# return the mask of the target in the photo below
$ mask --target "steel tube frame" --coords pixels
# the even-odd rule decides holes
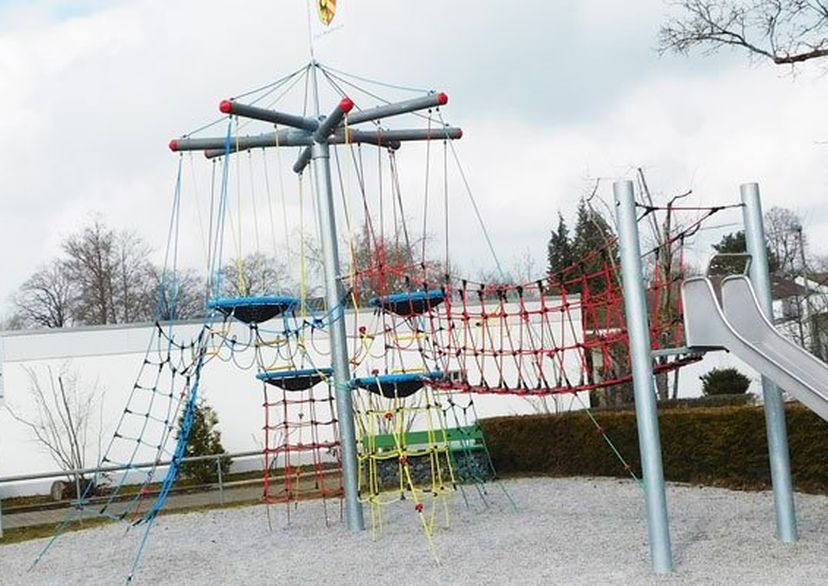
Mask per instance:
[[[439,106],[444,105],[448,102],[448,97],[445,93],[441,92],[426,96],[384,105],[356,112],[348,117],[348,124],[356,124],[368,121],[375,120]]]
[[[310,161],[312,156],[313,151],[312,147],[308,146],[303,149],[294,164],[292,168],[294,172],[298,174],[302,173],[307,165]]]
[[[354,136],[374,137],[375,140],[380,140],[383,145],[396,141],[402,142],[407,141],[433,140],[448,139],[452,140],[462,138],[462,129],[455,127],[439,127],[441,128],[423,129],[395,129],[387,130],[383,129],[376,131],[351,131]]]
[[[340,128],[333,134],[327,137],[328,144],[351,144],[366,143],[379,147],[383,147],[395,150],[400,148],[401,144],[399,140],[389,140],[382,130],[374,131],[365,131],[349,129],[347,130]],[[294,173],[301,173],[310,161],[312,153],[312,147],[308,146],[303,149],[293,166]],[[208,157],[215,156],[213,151],[205,153]],[[224,153],[216,153],[220,156]]]
[[[412,141],[449,139],[454,140],[462,138],[462,129],[454,127],[446,127],[439,129],[409,129],[365,131],[350,128],[347,133],[340,127],[326,139],[328,144],[364,143],[395,149],[401,147],[401,142]],[[301,131],[284,129],[279,131],[252,136],[231,137],[230,154],[256,148],[285,147],[302,146],[311,147],[314,141],[312,135]],[[184,138],[172,140],[169,147],[175,152],[197,150],[202,150],[208,158],[223,156],[226,151],[226,139],[218,137],[196,139]]]
[[[308,132],[292,129],[281,129],[275,132],[270,132],[257,135],[237,136],[230,136],[230,153],[254,148],[267,147],[275,147],[310,146],[313,142],[312,135]],[[170,142],[170,149],[175,152],[199,150],[209,151],[214,150],[224,154],[227,144],[227,139],[223,137],[212,137],[208,138],[179,138]]]
[[[364,530],[363,512],[358,493],[358,467],[350,372],[344,316],[344,287],[341,283],[330,166],[329,144],[319,141],[312,146],[312,158],[319,213],[326,288],[326,302],[330,317],[331,355],[342,459],[344,489],[346,505],[346,521],[348,529],[353,532]]]
[[[776,524],[776,538],[785,543],[797,542],[798,536],[797,525],[791,473],[787,431],[782,393],[774,382],[762,375],[763,405],[766,425]],[[748,183],[740,185],[740,193],[743,206],[743,218],[745,231],[746,249],[752,260],[749,269],[749,276],[761,307],[769,321],[773,322],[771,283],[769,270],[759,186],[755,183]]]
[[[306,131],[312,132],[316,131],[319,126],[319,122],[309,118],[244,104],[239,103],[231,100],[223,100],[220,104],[220,111],[223,113],[279,124]]]
[[[315,142],[326,142],[329,136],[333,131],[342,121],[347,113],[353,108],[353,102],[347,97],[342,99],[329,116],[323,119],[320,123],[317,130],[313,133],[313,138]]]
[[[319,216],[319,229],[322,248],[326,303],[330,318],[331,362],[339,433],[346,522],[349,532],[364,531],[363,511],[359,498],[357,449],[355,431],[355,417],[352,400],[350,367],[344,316],[344,289],[341,279],[335,214],[330,163],[330,149],[327,136],[320,136],[312,146],[311,158],[316,189],[316,204]],[[311,87],[315,116],[321,117],[316,63],[312,62],[311,74],[312,82]],[[352,101],[343,99],[337,106],[337,110],[348,109],[353,106]]]
[[[457,139],[462,138],[462,129],[445,126],[431,129],[387,130],[380,128],[370,131],[351,129],[350,125],[446,104],[448,97],[442,93],[377,107],[364,112],[357,112],[349,119],[344,118],[354,105],[346,96],[326,119],[320,115],[316,62],[311,62],[313,104],[316,120],[294,116],[228,101],[221,102],[220,109],[225,113],[285,124],[303,130],[283,129],[257,136],[231,137],[230,152],[278,146],[305,146],[293,168],[299,174],[312,162],[323,253],[327,306],[331,316],[330,322],[333,373],[342,460],[347,526],[351,532],[364,530],[363,512],[358,493],[358,466],[350,370],[344,318],[344,288],[341,280],[330,164],[330,144],[367,143],[392,149],[399,148],[402,141]],[[197,139],[184,138],[169,142],[172,151],[202,150],[208,158],[227,154],[227,139],[222,137]]]
[[[613,192],[616,206],[626,322],[629,337],[637,424],[643,476],[651,563],[655,572],[660,574],[672,572],[673,566],[658,422],[656,406],[652,358],[640,246],[632,181],[625,180],[613,183]]]

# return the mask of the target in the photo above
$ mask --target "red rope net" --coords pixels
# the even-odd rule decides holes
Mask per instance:
[[[286,390],[265,385],[263,406],[265,419],[263,456],[265,464],[263,501],[267,503],[284,503],[305,498],[340,498],[343,493],[342,476],[337,425],[335,414],[333,393],[327,384],[303,390]]]
[[[536,394],[571,393],[621,385],[631,380],[629,339],[626,327],[616,241],[611,242],[572,265],[544,279],[528,283],[481,283],[440,273],[436,264],[405,262],[405,255],[392,253],[378,238],[365,266],[358,268],[353,281],[354,299],[385,309],[375,332],[366,334],[384,336],[387,353],[401,355],[396,364],[406,366],[405,354],[417,350],[420,354],[419,367],[443,371],[445,378],[434,383],[440,389],[479,393]],[[647,286],[652,349],[678,348],[684,346],[679,286],[685,272],[682,234],[648,253],[649,276]],[[690,356],[661,357],[654,362],[655,373],[676,369],[696,359]],[[396,336],[396,330],[415,331],[416,344],[410,336]]]

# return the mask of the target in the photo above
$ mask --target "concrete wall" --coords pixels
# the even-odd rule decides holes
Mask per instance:
[[[48,369],[75,374],[82,390],[98,389],[100,396],[90,420],[86,464],[94,466],[100,453],[105,450],[130,398],[134,384],[144,365],[143,379],[147,378],[144,356],[157,357],[164,346],[153,325],[121,326],[6,333],[2,338],[4,357],[5,403],[17,413],[31,418],[34,413],[30,373],[40,377],[41,384],[48,385]],[[216,344],[202,374],[200,392],[218,412],[224,447],[231,453],[261,449],[263,420],[262,383],[256,380],[257,360],[253,350],[231,352],[227,340],[234,338],[241,341],[250,338],[247,327],[237,322],[226,329],[214,327]],[[354,370],[354,376],[367,376],[376,368],[382,372],[423,366],[417,338],[412,336],[406,350],[384,352],[386,340],[378,339],[368,343],[358,333],[358,324],[368,324],[369,331],[383,332],[386,317],[364,312],[358,317],[352,312],[346,316],[352,355],[359,357],[360,363]],[[0,408],[0,477],[56,470],[56,465],[26,427],[12,418],[7,410]],[[326,332],[318,330],[303,339],[307,352],[296,352],[296,341],[264,350],[259,358],[270,368],[282,368],[291,363],[293,368],[328,366],[330,347]],[[520,397],[497,395],[474,395],[474,401],[480,417],[534,412],[540,404]],[[573,327],[555,327],[561,344],[572,344],[580,333],[579,314],[572,315]],[[174,331],[176,341],[185,342],[195,338],[203,325],[199,323],[176,324]],[[564,369],[572,380],[577,380],[580,364],[575,353],[565,359]],[[279,319],[262,326],[263,337],[275,340],[283,327]],[[570,396],[559,402],[559,409],[579,408],[581,404]],[[497,367],[492,360],[481,365],[488,378],[496,378]],[[517,362],[503,361],[503,369],[507,377],[514,377]],[[0,487],[5,496],[29,491],[24,487]],[[139,412],[147,406],[133,396],[131,409]],[[131,456],[128,450],[116,450],[116,457],[126,462]],[[489,332],[490,343],[500,344],[502,334]],[[404,339],[408,324],[392,333]],[[139,461],[153,458],[140,454],[134,458]],[[582,393],[582,400],[588,404],[588,397]]]

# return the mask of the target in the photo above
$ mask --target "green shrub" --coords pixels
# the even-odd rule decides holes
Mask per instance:
[[[749,393],[743,393],[739,394],[724,394],[686,398],[671,399],[658,401],[658,410],[675,409],[681,409],[705,407],[716,407],[753,405],[755,402],[755,396]],[[616,406],[601,407],[597,409],[593,408],[593,412],[602,412],[605,410],[614,410],[631,411],[635,408],[634,403],[630,402]]]
[[[771,486],[764,414],[759,406],[670,409],[659,413],[664,473],[667,480],[737,488],[762,489]],[[485,419],[481,422],[496,470],[500,473],[563,476],[628,476],[628,472],[606,444],[605,440],[584,412],[572,412],[559,415],[533,415]],[[828,492],[828,461],[823,455],[828,452],[828,424],[812,412],[799,405],[788,405],[786,409],[793,479],[797,489],[815,492]],[[636,475],[640,477],[640,462],[635,413],[631,411],[600,411],[594,416]]]
[[[221,443],[221,432],[215,428],[218,424],[218,416],[212,407],[202,398],[196,404],[188,442],[184,453],[185,457],[227,454]],[[192,481],[197,484],[204,484],[218,482],[218,470],[215,459],[206,459],[193,462],[183,462],[181,466],[181,475],[183,479]],[[223,476],[228,473],[231,465],[231,458],[226,455],[220,458],[220,468]],[[178,423],[178,429],[180,435],[184,417],[183,413]]]
[[[750,379],[735,368],[730,367],[726,368],[714,368],[700,377],[702,384],[702,393],[707,396],[730,394],[742,394],[747,392],[750,384]]]

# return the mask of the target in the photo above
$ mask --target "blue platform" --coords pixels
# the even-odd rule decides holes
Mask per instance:
[[[376,297],[369,300],[369,304],[404,317],[419,315],[440,304],[444,301],[445,295],[443,291],[439,289],[432,289],[434,290],[396,293],[381,297]]]
[[[265,322],[279,315],[290,311],[299,305],[300,301],[298,298],[289,296],[259,296],[255,297],[220,298],[208,301],[208,308],[216,309],[226,315],[231,316],[245,323],[254,324]]]
[[[310,388],[332,376],[333,372],[331,368],[324,368],[318,369],[312,368],[308,369],[285,371],[270,371],[257,374],[256,378],[270,384],[289,391],[295,391],[306,390]]]
[[[352,385],[361,388],[388,398],[403,398],[412,395],[421,389],[427,380],[439,380],[443,378],[443,373],[439,371],[426,372],[386,374],[357,378],[352,381]]]

